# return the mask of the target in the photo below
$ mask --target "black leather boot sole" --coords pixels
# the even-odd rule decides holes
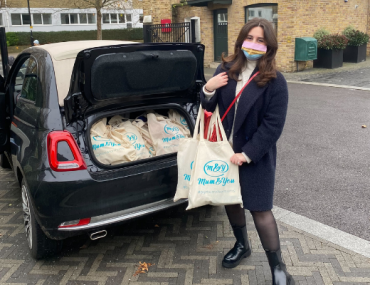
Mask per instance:
[[[242,261],[244,257],[245,258],[249,257],[251,254],[251,250],[249,247],[248,249],[244,254],[240,256],[241,257],[233,262],[228,262],[224,260],[222,262],[222,266],[225,268],[233,268],[239,265],[241,261]]]

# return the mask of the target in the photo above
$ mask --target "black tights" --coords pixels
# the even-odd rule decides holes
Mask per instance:
[[[263,247],[266,250],[272,251],[276,251],[280,249],[280,243],[278,230],[276,222],[274,217],[272,211],[251,211],[252,216],[259,236]],[[240,207],[240,205],[229,205],[225,206],[226,212],[229,219],[230,223],[233,227],[242,227],[246,226],[246,222],[244,208]]]

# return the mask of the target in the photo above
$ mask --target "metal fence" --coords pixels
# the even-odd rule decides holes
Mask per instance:
[[[171,42],[186,43],[195,42],[195,34],[194,25],[190,22],[185,22],[183,23],[157,24],[155,25],[144,25],[144,43],[150,42],[157,43],[166,43]]]

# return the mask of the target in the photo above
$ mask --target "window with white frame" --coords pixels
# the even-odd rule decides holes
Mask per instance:
[[[277,32],[278,26],[278,4],[261,3],[263,4],[258,4],[250,5],[245,7],[245,22],[247,22],[258,16],[258,17],[263,18],[269,21],[273,26],[275,30],[275,32]]]
[[[139,17],[139,22],[142,23],[143,23],[143,14],[140,14]]]
[[[132,18],[131,14],[118,13],[103,13],[102,16],[102,20],[103,24],[116,24],[120,23],[132,22]]]
[[[95,14],[91,13],[61,13],[61,23],[64,24],[74,24],[72,25],[81,24],[81,25],[88,24],[94,24],[96,23],[96,19]]]
[[[126,22],[125,18],[125,14],[124,13],[120,13],[119,15],[118,13],[119,19],[119,23],[125,23]]]
[[[36,14],[32,14],[33,20],[33,24],[36,25],[51,25],[52,23],[52,19],[51,14],[44,14],[34,13]]]
[[[0,13],[0,26],[3,26],[3,15],[4,14]]]
[[[11,19],[12,25],[30,25],[30,23],[31,23],[29,14],[20,14],[12,13],[11,15]]]

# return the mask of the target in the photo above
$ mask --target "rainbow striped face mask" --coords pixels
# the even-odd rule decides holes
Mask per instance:
[[[253,43],[249,41],[244,41],[243,46],[242,44],[242,49],[247,59],[250,60],[254,61],[259,59],[265,54],[267,50],[267,46],[261,44],[255,43]]]

